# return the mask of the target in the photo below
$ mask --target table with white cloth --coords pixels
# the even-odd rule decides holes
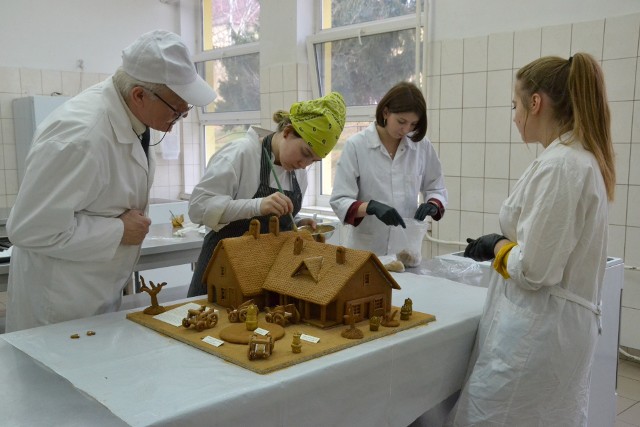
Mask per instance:
[[[201,250],[204,237],[198,230],[192,228],[186,229],[182,235],[176,235],[176,231],[181,229],[175,229],[168,223],[161,224],[151,224],[149,232],[142,244],[139,258],[135,268],[135,272],[145,270],[193,263],[197,261]],[[10,262],[2,262],[0,265],[0,292],[6,291]],[[140,291],[136,286],[135,292]]]
[[[412,298],[414,310],[436,315],[436,321],[264,375],[257,374],[125,319],[125,311],[0,335],[0,361],[5,372],[0,376],[0,412],[7,425],[62,425],[203,426],[255,425],[266,426],[406,426],[426,411],[444,401],[461,388],[487,289],[457,283],[445,279],[406,273],[393,273],[402,289],[393,292],[393,303],[398,306],[407,298]],[[27,370],[28,374],[6,373],[7,367]],[[93,337],[85,335],[89,330],[97,332]],[[80,339],[69,339],[76,332]]]

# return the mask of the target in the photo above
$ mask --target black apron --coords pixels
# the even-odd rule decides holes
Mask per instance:
[[[240,236],[249,230],[250,220],[259,219],[261,226],[261,233],[269,233],[269,219],[272,215],[267,215],[233,221],[218,231],[212,230],[205,236],[202,249],[196,265],[188,292],[188,297],[207,294],[207,287],[203,280],[203,276],[209,261],[217,244],[221,239]],[[265,155],[264,148],[270,156],[272,152],[271,145],[273,134],[264,138],[261,151],[260,184],[253,198],[264,198],[280,190],[270,187],[271,169],[269,163],[270,159]],[[294,171],[290,172],[292,191],[284,190],[284,194],[291,199],[293,206],[293,217],[300,211],[302,202],[302,194]],[[279,217],[280,231],[290,231],[292,227],[290,214]]]

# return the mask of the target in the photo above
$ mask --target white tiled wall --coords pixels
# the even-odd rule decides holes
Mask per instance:
[[[12,101],[17,98],[34,95],[49,95],[56,92],[66,96],[73,96],[85,89],[109,77],[111,74],[88,73],[48,70],[37,70],[21,68],[0,67],[0,207],[13,207],[18,188],[17,179],[16,146],[13,119]],[[181,136],[184,142],[178,160],[164,160],[161,155],[160,145],[156,147],[157,166],[154,185],[151,192],[151,198],[177,199],[184,188],[186,181],[196,179],[200,177],[199,160],[199,131],[195,112],[179,123]]]
[[[623,258],[628,265],[640,266],[640,72],[638,46],[640,31],[640,13],[590,22],[554,26],[464,39],[433,42],[430,47],[431,62],[428,75],[429,136],[439,151],[450,196],[448,209],[444,218],[433,226],[433,237],[449,241],[462,241],[466,238],[498,231],[497,210],[525,168],[542,151],[540,146],[524,145],[511,119],[511,104],[514,75],[518,68],[543,55],[558,55],[566,58],[578,51],[588,52],[601,61],[605,75],[612,116],[612,135],[616,153],[617,179],[616,198],[610,209],[609,255]],[[640,349],[640,330],[635,325],[640,324],[640,272],[626,269],[623,302],[622,344]],[[445,254],[460,250],[460,246],[432,244],[432,254]]]
[[[309,70],[307,64],[299,63],[289,63],[285,64],[274,64],[260,69],[261,127],[268,129],[275,130],[276,126],[271,115],[278,110],[288,111],[293,103],[311,99],[312,95],[308,77]],[[308,188],[303,201],[303,205],[314,205],[316,198],[314,164],[308,175],[309,181]]]

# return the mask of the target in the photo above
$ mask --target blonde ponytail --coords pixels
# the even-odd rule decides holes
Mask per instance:
[[[577,53],[567,60],[559,57],[549,56],[537,59],[520,69],[516,75],[524,96],[529,97],[536,92],[543,92],[551,98],[560,134],[572,131],[575,138],[581,142],[585,149],[593,153],[597,161],[605,184],[608,200],[613,202],[616,182],[614,154],[610,131],[611,121],[603,73],[598,63],[591,55],[584,53]]]

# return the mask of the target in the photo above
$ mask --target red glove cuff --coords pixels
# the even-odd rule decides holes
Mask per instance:
[[[346,214],[344,222],[345,224],[349,224],[354,226],[358,226],[362,221],[365,217],[356,217],[358,209],[364,202],[360,201],[355,201],[349,208]]]
[[[438,210],[437,214],[432,217],[434,221],[439,221],[443,216],[445,212],[445,209],[441,201],[435,198],[431,198],[426,202],[429,203],[434,204],[438,209]]]

